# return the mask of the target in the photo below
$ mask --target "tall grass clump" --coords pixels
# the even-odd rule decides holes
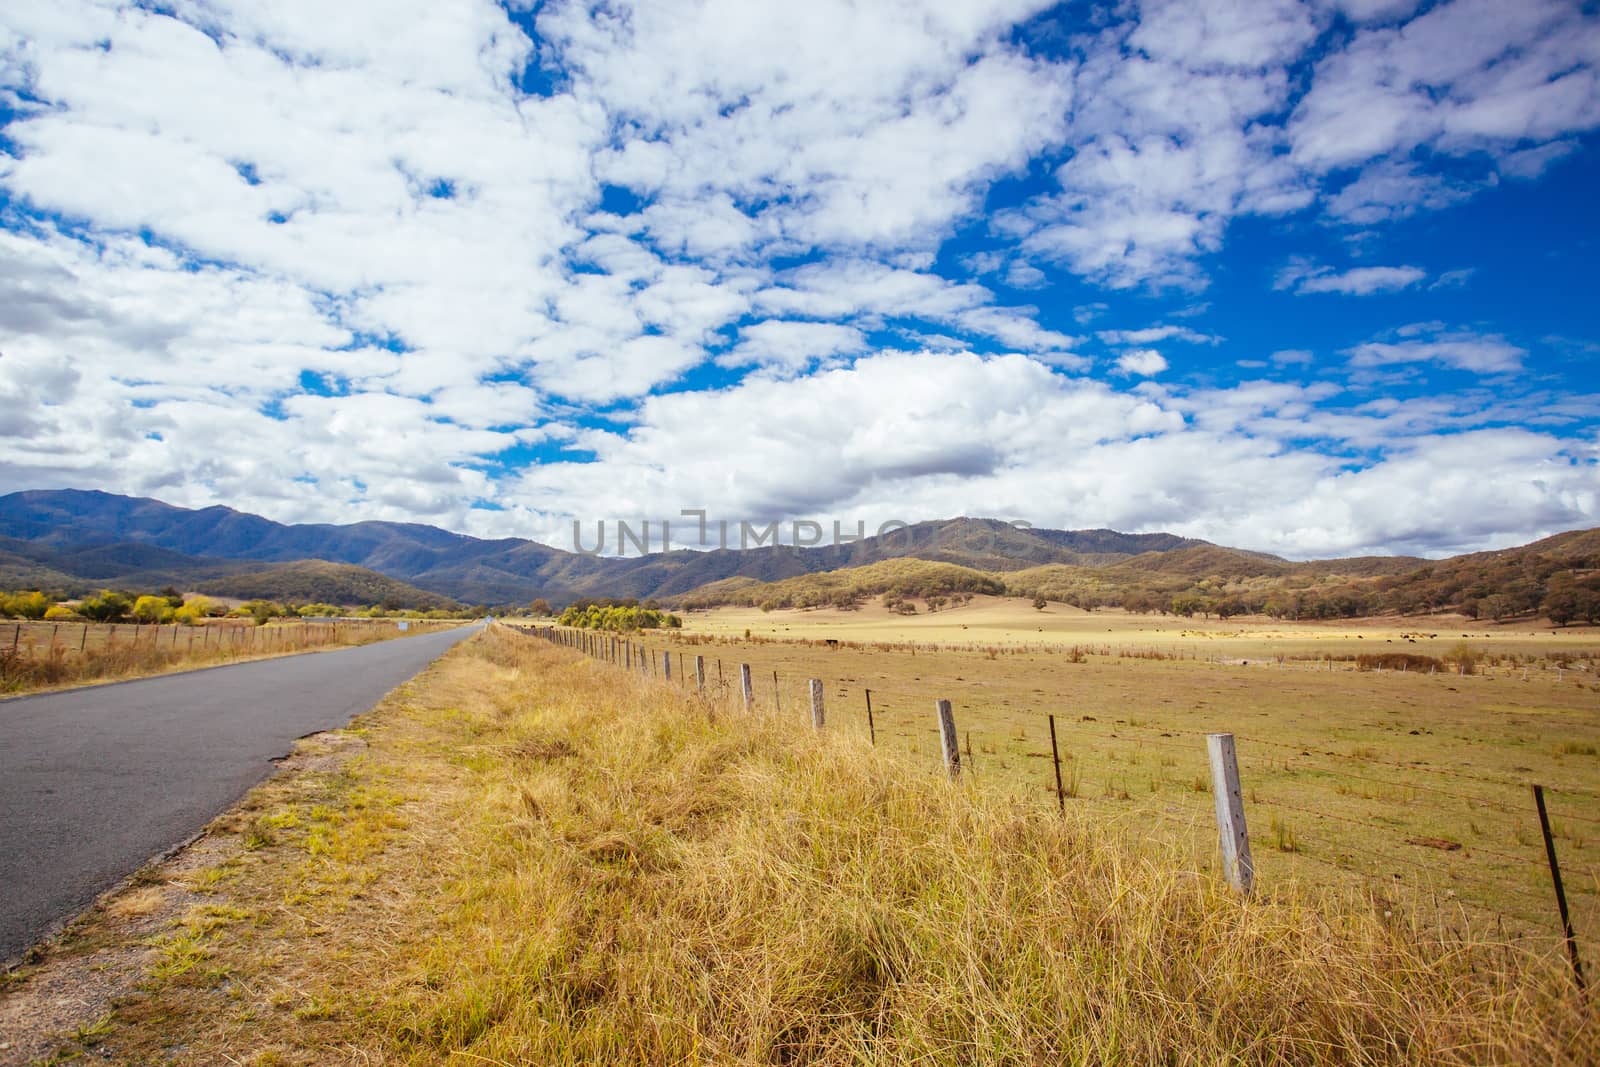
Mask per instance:
[[[982,794],[849,738],[633,676],[496,627],[456,653],[494,666],[502,680],[493,700],[452,706],[440,723],[458,733],[452,757],[472,772],[456,797],[447,881],[427,898],[427,932],[404,951],[389,945],[348,1006],[359,1033],[345,1036],[397,1063],[1099,1064],[1318,1064],[1591,1063],[1600,1053],[1598,1031],[1553,951],[1493,944],[1408,915],[1402,903],[1284,887],[1244,902],[1195,864],[1186,843],[1151,841],[1020,799]]]

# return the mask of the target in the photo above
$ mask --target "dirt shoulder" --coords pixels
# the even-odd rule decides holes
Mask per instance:
[[[408,823],[407,806],[420,798],[413,793],[378,789],[365,758],[374,733],[390,744],[404,743],[400,708],[450,669],[441,663],[420,675],[347,728],[303,738],[278,771],[186,845],[148,865],[0,977],[0,1067],[89,1060],[135,1064],[158,1062],[277,1062],[273,1058],[217,1059],[228,1044],[203,1043],[190,1059],[183,1030],[212,1018],[198,1002],[215,995],[236,1002],[248,987],[235,981],[216,951],[230,927],[247,934],[252,951],[263,950],[286,923],[302,931],[315,922],[301,910],[316,901],[359,899],[359,881],[341,873],[338,887],[320,885],[312,868],[318,851],[337,852],[344,863],[387,846]],[[266,997],[271,1010],[304,1008],[297,998],[280,990]]]

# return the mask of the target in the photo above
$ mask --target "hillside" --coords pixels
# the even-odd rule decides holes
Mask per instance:
[[[1139,612],[1234,615],[1259,614],[1298,619],[1391,614],[1414,615],[1447,610],[1494,620],[1544,614],[1558,622],[1594,620],[1600,613],[1600,530],[1571,532],[1518,548],[1435,561],[1374,557],[1296,564],[1268,555],[1203,544],[1147,553],[1102,566],[1051,564],[1014,570],[990,571],[929,562],[902,560],[772,582],[726,581],[708,584],[676,600],[687,609],[732,604],[769,608],[855,606],[865,597],[887,595],[886,602],[934,598],[931,606],[964,593],[1000,592],[1085,607],[1116,606]]]
[[[217,596],[244,599],[260,599],[296,603],[322,603],[347,606],[380,605],[390,609],[451,610],[462,606],[452,599],[425,591],[362,567],[314,560],[270,565],[262,568],[203,581],[196,584],[196,591]]]
[[[1600,531],[1573,531],[1518,548],[1433,561],[1400,556],[1295,562],[1164,533],[1126,534],[1104,529],[1062,530],[1020,528],[998,520],[966,517],[927,522],[842,544],[801,548],[771,544],[617,557],[588,555],[517,538],[480,539],[414,523],[282,524],[220,506],[194,510],[96,491],[27,491],[0,497],[0,574],[7,586],[83,590],[105,582],[137,580],[189,586],[260,573],[260,581],[229,588],[338,589],[353,597],[369,590],[419,603],[428,596],[495,605],[516,605],[541,597],[559,606],[579,598],[669,599],[681,603],[817,603],[924,587],[933,595],[951,595],[949,572],[872,567],[909,560],[966,569],[965,586],[1086,604],[1122,604],[1140,610],[1170,608],[1175,597],[1236,610],[1274,612],[1297,617],[1455,608],[1501,615],[1533,612],[1552,590],[1574,582],[1581,601],[1600,561]],[[332,578],[327,570],[273,576],[272,566],[308,559],[366,569],[376,575]],[[608,522],[604,550],[617,551],[620,530]],[[863,573],[836,578],[805,580],[845,570]],[[400,584],[386,588],[377,575]]]

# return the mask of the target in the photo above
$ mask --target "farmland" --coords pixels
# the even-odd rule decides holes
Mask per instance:
[[[260,786],[192,851],[152,870],[19,980],[0,1011],[47,1010],[52,979],[110,974],[97,1014],[32,1047],[61,1061],[83,1053],[117,1063],[995,1063],[1218,1062],[1276,1064],[1591,1063],[1600,1038],[1559,957],[1544,944],[1409,911],[1403,901],[1272,876],[1249,902],[1202,873],[1208,849],[1085,801],[1064,812],[997,788],[950,787],[916,751],[864,744],[839,704],[820,735],[788,706],[752,708],[495,626],[464,644],[349,729],[309,739],[286,773]],[[687,644],[684,649],[754,655],[778,646]],[[1002,757],[979,746],[977,779],[986,784]]]
[[[901,617],[872,604],[858,611],[715,610],[688,614],[682,634],[653,634],[633,640],[676,656],[706,655],[712,680],[731,684],[738,663],[750,663],[759,702],[806,715],[808,678],[824,680],[829,727],[868,743],[867,690],[871,690],[877,745],[932,771],[940,761],[932,705],[938,697],[952,700],[970,771],[980,787],[1025,796],[1047,808],[1056,804],[1047,715],[1055,715],[1067,804],[1190,846],[1196,864],[1207,865],[1216,847],[1204,734],[1235,733],[1260,884],[1269,888],[1299,881],[1400,895],[1464,922],[1519,932],[1553,945],[1557,917],[1529,784],[1545,785],[1581,941],[1600,947],[1600,634],[1592,628],[1497,626],[1456,618],[1362,620],[1323,624],[1187,619],[1030,607],[1023,601],[981,598],[937,613]]]

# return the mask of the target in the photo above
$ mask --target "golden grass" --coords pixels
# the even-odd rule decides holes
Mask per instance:
[[[634,676],[497,627],[468,641],[358,724],[366,752],[342,766],[268,783],[229,824],[251,844],[206,884],[213,899],[169,934],[145,996],[118,1011],[98,1050],[128,1063],[381,1064],[772,1063],[807,1064],[1285,1064],[1590,1063],[1600,1054],[1600,1034],[1556,956],[1456,935],[1422,919],[1403,898],[1337,897],[1287,883],[1248,903],[1234,898],[1185,848],[960,785],[838,730],[819,735],[788,717],[754,714]]]
[[[0,623],[0,694],[10,695],[128,679],[308,651],[364,645],[405,635],[391,621],[323,623],[279,622],[260,627],[248,622],[203,626],[22,622]],[[444,626],[460,626],[460,622],[438,623],[414,620],[408,633],[421,633]]]
[[[1417,620],[1365,620],[1357,625],[1209,624],[1077,611],[1041,621],[1057,639],[1026,641],[1018,619],[1040,613],[992,602],[930,616],[961,640],[866,643],[857,639],[889,619],[855,621],[868,612],[773,612],[749,641],[691,616],[683,632],[638,635],[653,650],[707,656],[711,677],[735,678],[739,662],[751,664],[758,701],[803,716],[808,678],[824,680],[830,723],[866,742],[865,690],[872,690],[879,745],[931,768],[939,760],[932,709],[935,698],[950,699],[979,782],[1044,807],[1054,805],[1047,714],[1055,714],[1066,781],[1075,803],[1102,819],[1205,839],[1212,816],[1204,733],[1236,733],[1258,868],[1271,884],[1298,878],[1331,886],[1403,886],[1479,921],[1555,945],[1560,930],[1529,783],[1546,785],[1575,923],[1585,947],[1600,944],[1600,762],[1599,634],[1507,630],[1469,643],[1488,650],[1475,675],[1359,670],[1353,660],[1295,660],[1298,648],[1338,655],[1448,654],[1460,631],[1408,641]]]

